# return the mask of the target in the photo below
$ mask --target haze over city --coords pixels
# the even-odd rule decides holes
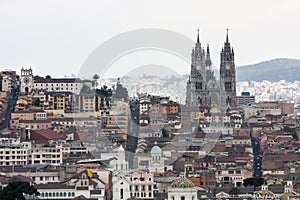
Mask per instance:
[[[50,68],[52,76],[60,76],[77,74],[84,62],[92,51],[104,42],[114,36],[125,32],[141,28],[160,28],[177,32],[195,40],[197,31],[200,28],[200,39],[204,47],[208,41],[211,46],[211,55],[213,63],[217,66],[219,65],[219,56],[227,28],[235,50],[237,49],[236,66],[250,64],[275,58],[300,58],[299,48],[300,42],[298,38],[300,31],[298,24],[300,20],[299,11],[300,3],[296,0],[278,1],[265,1],[253,0],[241,1],[237,0],[221,1],[216,0],[208,1],[191,1],[187,2],[170,0],[164,1],[91,1],[87,2],[79,1],[31,1],[1,1],[0,12],[1,33],[0,42],[1,68],[6,69],[20,70],[21,66],[35,68],[34,74],[47,75]],[[135,67],[143,65],[160,64],[170,67],[180,73],[189,73],[189,65],[181,60],[171,55],[150,51],[145,53],[137,52],[126,56],[111,66],[112,70],[106,77],[117,77],[123,75]]]
[[[240,0],[180,1],[176,0],[152,1],[133,0],[91,1],[68,0],[64,1],[37,0],[17,1],[1,0],[0,6],[0,200],[32,199],[63,200],[83,199],[94,200],[300,200],[300,61],[299,40],[300,2],[289,0]]]

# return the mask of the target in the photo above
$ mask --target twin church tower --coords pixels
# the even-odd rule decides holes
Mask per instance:
[[[201,45],[199,37],[199,29],[198,31],[197,40],[195,46],[192,50],[191,59],[191,72],[187,84],[186,93],[186,105],[189,107],[197,107],[201,109],[209,109],[213,107],[217,107],[227,109],[231,109],[236,107],[236,73],[234,59],[234,53],[233,49],[230,44],[228,37],[228,28],[227,31],[226,40],[224,46],[221,51],[219,77],[218,81],[214,73],[210,56],[210,52],[209,45],[207,45],[206,51]]]

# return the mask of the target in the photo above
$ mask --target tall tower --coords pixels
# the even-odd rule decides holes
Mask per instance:
[[[227,30],[226,40],[225,42],[221,52],[220,73],[220,85],[222,89],[225,93],[225,100],[226,106],[232,108],[236,107],[236,73],[234,59],[234,52],[232,47],[231,49],[230,43],[228,37],[228,28]]]
[[[24,69],[22,66],[21,73],[21,84],[20,91],[21,93],[25,93],[27,94],[32,92],[33,86],[33,75],[32,70],[31,68],[27,69]]]
[[[195,46],[192,50],[191,57],[191,71],[189,79],[187,85],[187,89],[186,104],[190,106],[201,106],[205,104],[205,94],[206,96],[205,85],[206,81],[205,74],[205,52],[203,48],[201,46],[199,35],[199,29],[198,31],[197,40]]]

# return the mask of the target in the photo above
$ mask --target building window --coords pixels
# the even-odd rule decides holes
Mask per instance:
[[[195,87],[197,88],[195,89],[200,89],[201,91],[202,87],[202,82],[196,82]]]
[[[225,90],[231,89],[232,87],[232,83],[230,81],[226,81],[225,84]]]
[[[120,192],[120,199],[124,199],[124,197],[122,196],[124,196],[123,192],[124,194],[123,189],[121,189]]]

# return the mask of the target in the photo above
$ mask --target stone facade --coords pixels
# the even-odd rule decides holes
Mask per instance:
[[[233,50],[230,45],[227,33],[226,41],[223,48],[221,52],[220,75],[219,74],[220,81],[215,77],[212,62],[210,56],[210,52],[208,44],[206,51],[202,48],[199,37],[199,32],[198,34],[197,41],[192,51],[191,68],[191,73],[188,82],[187,81],[186,105],[190,107],[206,108],[217,107],[226,109],[227,108],[232,108],[236,107],[236,76],[234,58],[234,54]]]

